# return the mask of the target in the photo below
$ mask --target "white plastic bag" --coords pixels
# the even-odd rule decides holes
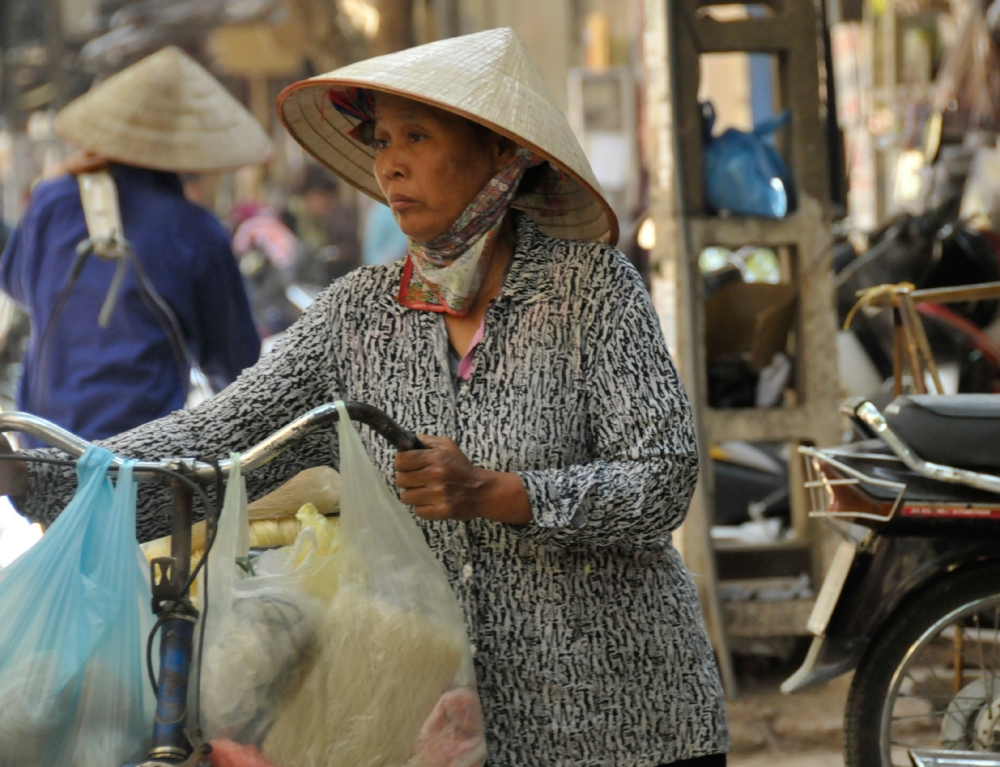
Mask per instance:
[[[201,667],[200,719],[205,736],[211,740],[225,739],[259,747],[273,720],[275,706],[301,677],[318,643],[321,603],[306,592],[294,574],[294,560],[290,559],[284,571],[261,577],[249,577],[249,536],[246,489],[238,454],[234,454],[217,533],[208,561],[208,599]]]
[[[278,715],[263,745],[263,755],[276,767],[398,767],[469,767],[484,763],[486,755],[482,718],[463,615],[443,569],[428,546],[411,513],[387,487],[369,457],[342,403],[338,403],[342,490],[341,502],[339,587],[327,605],[319,654],[297,692],[280,703]]]
[[[136,493],[131,461],[120,469],[114,491],[106,472],[114,456],[107,451],[92,446],[78,462],[79,487],[71,502],[36,545],[0,574],[0,767],[37,767],[44,764],[64,767],[103,767],[143,759],[152,727],[154,700],[144,673],[145,638],[152,627],[151,596],[143,559],[136,538]]]
[[[239,453],[231,453],[231,465],[215,540],[206,566],[207,574],[208,610],[205,616],[205,648],[219,643],[222,627],[232,609],[234,583],[241,579],[242,571],[240,564],[247,562],[250,547],[248,521],[246,484],[242,473]],[[205,584],[199,582],[199,591],[204,594]],[[204,598],[200,597],[199,604],[204,604]]]

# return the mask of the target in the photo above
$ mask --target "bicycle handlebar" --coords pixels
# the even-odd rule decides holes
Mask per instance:
[[[241,469],[249,472],[265,464],[285,449],[293,442],[339,420],[339,411],[335,403],[327,403],[311,410],[280,429],[249,449],[241,455]],[[78,458],[90,447],[90,443],[74,434],[44,419],[29,413],[0,413],[0,433],[14,431],[28,434],[68,454],[73,458]],[[400,451],[426,448],[413,433],[403,428],[384,412],[366,403],[344,402],[345,407],[352,420],[366,424]],[[183,471],[187,474],[205,480],[215,478],[215,468],[210,464],[190,458],[171,458],[158,461],[139,461],[134,464],[135,478],[150,479],[154,470],[166,468]],[[222,473],[228,474],[232,462],[228,459],[218,462]],[[125,460],[116,456],[112,462],[119,467]]]

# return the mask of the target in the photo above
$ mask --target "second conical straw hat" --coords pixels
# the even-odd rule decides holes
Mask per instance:
[[[271,153],[271,142],[257,121],[207,70],[178,48],[168,46],[114,75],[65,107],[56,117],[55,129],[63,139],[76,146],[126,164],[162,170],[182,172],[202,172],[229,169],[265,161]]]
[[[519,194],[512,205],[527,212],[547,234],[571,239],[617,241],[618,223],[568,122],[517,35],[509,28],[504,28],[449,39],[362,61],[287,87],[278,98],[278,113],[291,135],[322,163],[373,198],[384,201],[373,172],[374,149],[348,136],[355,126],[332,106],[328,94],[331,88],[359,87],[403,96],[464,116],[534,150],[549,161],[548,173],[529,192]]]

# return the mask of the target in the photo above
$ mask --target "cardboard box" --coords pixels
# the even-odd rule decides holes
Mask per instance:
[[[755,372],[759,372],[770,363],[775,353],[787,351],[788,335],[794,322],[797,291],[792,285],[741,283],[730,285],[718,291],[706,303],[706,347],[709,360],[739,358],[745,360]]]

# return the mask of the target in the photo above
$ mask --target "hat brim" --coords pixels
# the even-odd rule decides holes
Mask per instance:
[[[292,84],[283,90],[277,99],[277,114],[285,128],[313,158],[361,191],[382,203],[388,204],[376,181],[373,169],[375,150],[347,135],[356,126],[330,104],[327,93],[330,88],[363,88],[412,100],[462,117],[485,127],[536,153],[547,161],[551,169],[533,190],[518,195],[511,205],[526,212],[546,234],[561,238],[616,243],[619,235],[617,217],[600,190],[545,149],[496,123],[457,107],[423,95],[363,80],[320,76]]]

